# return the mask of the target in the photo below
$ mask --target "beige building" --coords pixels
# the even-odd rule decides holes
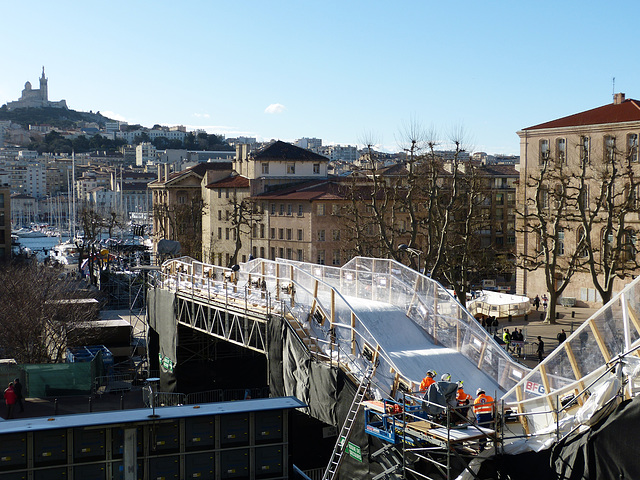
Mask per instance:
[[[638,163],[638,137],[640,133],[640,102],[625,98],[624,94],[615,94],[613,103],[583,112],[523,129],[518,132],[521,146],[520,165],[520,175],[517,205],[524,212],[530,214],[538,207],[545,211],[551,211],[557,207],[554,193],[560,188],[569,193],[576,192],[582,177],[587,178],[586,187],[581,196],[574,199],[568,211],[574,215],[578,212],[577,202],[586,202],[592,212],[595,200],[600,194],[602,181],[597,175],[606,165],[617,167],[619,173],[628,168],[640,176],[640,167]],[[562,297],[575,298],[579,305],[597,306],[600,299],[587,268],[582,267],[570,279]],[[555,248],[562,269],[572,256],[584,234],[581,226],[570,217],[560,226]],[[517,269],[517,293],[532,297],[548,293],[543,268],[532,271]],[[540,235],[533,231],[526,231],[523,216],[518,216],[517,250],[520,257],[528,256],[532,258],[540,249]],[[599,216],[591,237],[591,242],[601,254],[603,249],[602,228],[605,218]],[[543,190],[538,191],[532,179],[539,175],[544,166],[555,176]],[[640,228],[637,212],[628,214],[625,220],[630,232],[635,232]],[[637,272],[627,271],[625,278],[617,279],[614,285],[614,293],[622,288]],[[621,175],[615,191],[622,192],[629,188],[629,180]],[[634,257],[637,252],[635,237],[634,233],[628,236]],[[556,287],[566,280],[558,274],[554,280]],[[557,178],[566,178],[566,187],[560,187]],[[629,196],[627,192],[617,198],[618,203]],[[588,166],[583,175],[581,167],[584,159]]]

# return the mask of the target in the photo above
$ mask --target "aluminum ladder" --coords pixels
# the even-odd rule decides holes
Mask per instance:
[[[362,401],[369,386],[376,366],[372,363],[368,367],[362,379],[354,396],[351,406],[340,431],[336,444],[332,453],[330,461],[322,476],[322,480],[331,480],[335,479],[343,459],[345,451],[351,432],[352,427],[354,423]]]

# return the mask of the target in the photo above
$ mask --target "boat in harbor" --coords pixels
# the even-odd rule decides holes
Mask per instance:
[[[78,264],[80,252],[75,242],[69,240],[53,246],[50,253],[50,257],[51,261],[65,266]]]

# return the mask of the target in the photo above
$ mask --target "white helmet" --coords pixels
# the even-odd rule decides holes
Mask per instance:
[[[445,382],[449,382],[451,378],[451,375],[448,373],[446,373],[441,376],[441,381]]]
[[[480,395],[481,394],[485,393],[485,392],[483,388],[478,388],[476,392],[476,396]]]

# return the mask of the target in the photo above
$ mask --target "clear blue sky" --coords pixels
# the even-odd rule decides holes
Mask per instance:
[[[625,1],[501,2],[483,1],[299,1],[109,1],[38,1],[2,3],[0,105],[17,98],[28,79],[36,89],[43,64],[49,81],[49,100],[65,99],[70,108],[85,111],[91,110],[144,126],[180,124],[230,136],[245,135],[267,140],[273,138],[290,141],[302,137],[321,137],[325,143],[360,144],[365,137],[373,137],[382,148],[397,152],[399,133],[410,121],[437,130],[445,147],[452,129],[463,126],[472,151],[520,154],[516,130],[612,102],[612,77],[616,77],[615,90],[633,98],[639,98],[640,63],[637,59],[637,2]]]

